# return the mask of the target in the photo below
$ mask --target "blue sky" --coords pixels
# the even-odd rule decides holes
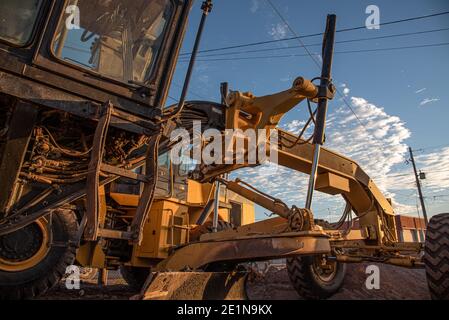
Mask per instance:
[[[371,175],[388,196],[393,198],[397,213],[416,215],[416,195],[411,165],[405,165],[408,144],[416,150],[418,167],[429,174],[423,182],[429,214],[449,211],[449,144],[448,140],[449,96],[447,85],[449,45],[386,51],[335,54],[333,79],[359,117],[361,124],[338,97],[330,103],[328,140],[326,146],[352,157]],[[231,89],[252,92],[257,95],[263,95],[287,89],[298,75],[312,78],[319,75],[319,70],[310,57],[300,56],[239,60],[234,58],[306,53],[303,48],[297,48],[255,53],[229,54],[236,51],[269,48],[282,48],[299,45],[298,41],[292,40],[273,44],[218,52],[223,56],[199,56],[193,76],[189,99],[219,101],[219,82],[228,81]],[[367,15],[364,10],[372,4],[379,6],[381,23],[401,19],[449,11],[449,2],[444,0],[417,1],[344,1],[322,0],[313,1],[271,0],[299,36],[323,31],[327,13],[337,14],[337,29],[364,25]],[[293,36],[265,0],[216,0],[205,29],[200,49],[207,49],[289,37]],[[274,179],[273,168],[262,167],[240,173],[258,187],[281,197],[291,204],[303,206],[307,176],[278,168]],[[347,51],[449,43],[449,30],[385,39],[336,44],[336,52]],[[449,14],[427,19],[383,26],[378,30],[361,30],[337,33],[336,41],[449,28]],[[343,204],[330,197],[319,195],[314,204],[315,215],[336,219]],[[201,14],[199,7],[201,2],[197,1],[193,9],[182,52],[189,52],[192,47],[196,30]],[[294,132],[306,117],[303,104],[285,116],[280,125]],[[170,96],[178,99],[187,64],[179,61]],[[321,37],[303,39],[305,45],[320,43]],[[320,53],[320,46],[307,46],[315,54]],[[264,210],[257,208],[258,218],[262,218]],[[225,61],[212,61],[218,59],[230,59]]]

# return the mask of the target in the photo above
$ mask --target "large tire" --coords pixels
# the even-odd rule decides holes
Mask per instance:
[[[435,300],[449,300],[449,213],[444,213],[432,217],[428,224],[426,233],[425,248],[425,252],[423,260],[425,265],[427,280],[431,298]]]
[[[317,266],[317,261],[322,258],[319,256],[298,256],[287,259],[287,269],[289,277],[294,288],[302,298],[310,300],[326,299],[337,293],[343,284],[346,272],[346,265],[338,262],[327,262],[331,270],[324,273]]]
[[[65,273],[67,266],[74,264],[76,249],[78,225],[75,214],[71,211],[61,210],[53,213],[51,223],[46,219],[42,219],[18,231],[0,237],[0,299],[29,299],[41,295],[58,283]],[[45,252],[41,251],[45,247]]]
[[[122,276],[131,288],[137,291],[141,289],[149,276],[151,272],[151,268],[146,268],[127,266],[121,265],[120,267],[120,271]]]

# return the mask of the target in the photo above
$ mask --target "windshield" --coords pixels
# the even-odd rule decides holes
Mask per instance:
[[[0,39],[1,39],[20,46],[27,44],[31,37],[39,10],[42,4],[42,0],[0,0]]]
[[[150,76],[158,53],[161,47],[167,26],[173,11],[171,0],[135,0],[131,1],[125,0],[73,0],[68,3],[64,9],[65,14],[58,27],[53,46],[53,52],[59,58],[71,63],[78,65],[119,81],[138,84],[146,82]]]

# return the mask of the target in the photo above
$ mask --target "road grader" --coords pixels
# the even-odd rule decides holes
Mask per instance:
[[[343,282],[347,263],[370,261],[412,268],[425,268],[432,298],[439,299],[449,298],[448,246],[449,215],[435,215],[429,222],[423,256],[423,244],[398,242],[392,204],[356,162],[324,147],[327,108],[335,93],[331,75],[336,21],[335,15],[328,15],[323,42],[322,74],[311,81],[299,76],[286,91],[260,97],[245,92],[231,91],[222,86],[222,102],[185,100],[206,20],[212,9],[212,1],[202,3],[202,15],[179,102],[173,106],[165,107],[193,0],[1,0],[0,5],[0,191],[0,297],[11,299],[31,298],[43,294],[60,280],[68,266],[75,264],[104,268],[121,268],[128,282],[142,288],[141,299],[228,299],[245,297],[246,262],[285,258],[291,282],[300,295],[309,299],[326,299],[339,290]],[[170,163],[170,154],[177,142],[171,139],[174,130],[182,128],[194,135],[194,121],[200,122],[202,130],[215,129],[224,137],[229,129],[242,131],[266,129],[277,136],[276,142],[265,138],[265,152],[277,152],[278,164],[310,175],[305,207],[291,206],[239,179],[230,180],[228,174],[245,167],[260,165],[250,163],[247,136],[239,151],[245,161],[206,163],[199,162],[192,166]],[[321,223],[311,211],[314,191],[343,197],[347,205],[338,223]],[[295,135],[276,127],[284,115],[305,100],[311,115],[302,133]],[[278,216],[254,223],[252,202]],[[314,126],[312,138],[302,136],[308,125]],[[351,230],[352,215],[359,221],[360,229]],[[207,146],[212,140],[200,140],[200,145]],[[234,203],[225,195],[233,194]]]

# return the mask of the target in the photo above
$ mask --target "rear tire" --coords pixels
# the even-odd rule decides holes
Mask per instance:
[[[287,259],[287,269],[289,277],[294,288],[301,297],[308,300],[326,299],[337,293],[343,284],[346,272],[346,265],[338,262],[331,262],[327,261],[326,265],[328,269],[322,269],[318,263],[321,259],[321,256],[299,256]]]
[[[431,298],[435,300],[449,300],[449,213],[445,213],[443,214],[435,215],[430,220],[427,227],[425,245],[425,251],[423,261],[425,265],[427,280]]]
[[[53,212],[51,224],[46,219],[42,218],[36,222],[18,231],[0,237],[0,299],[29,299],[43,294],[59,282],[66,272],[66,268],[74,263],[76,252],[76,237],[78,229],[78,224],[75,213],[66,209]],[[41,251],[44,247],[45,252]]]

